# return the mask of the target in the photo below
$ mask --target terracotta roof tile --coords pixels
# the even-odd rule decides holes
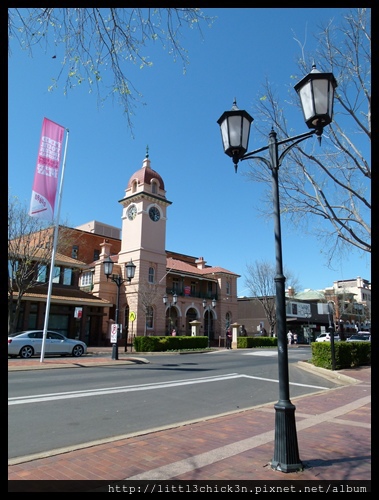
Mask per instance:
[[[222,273],[229,274],[235,276],[239,276],[232,272],[225,269],[221,267],[213,267],[209,266],[202,269],[198,269],[196,264],[192,264],[175,259],[171,257],[167,257],[167,269],[174,272],[177,271],[200,276],[204,276],[212,274],[218,274]]]
[[[113,304],[107,300],[103,299],[78,289],[74,289],[66,287],[53,286],[51,294],[51,303],[65,302],[78,305],[82,303],[86,305],[106,307]],[[45,301],[48,293],[48,287],[44,285],[32,288],[28,292],[24,294],[23,298],[31,300],[41,300]],[[14,297],[18,297],[18,292],[14,290]]]

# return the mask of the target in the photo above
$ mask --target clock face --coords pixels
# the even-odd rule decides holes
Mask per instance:
[[[157,207],[151,207],[149,210],[149,215],[151,220],[154,221],[159,221],[160,217],[160,213]]]
[[[127,212],[128,218],[129,220],[133,220],[136,217],[137,213],[137,209],[135,205],[131,205],[128,210]]]

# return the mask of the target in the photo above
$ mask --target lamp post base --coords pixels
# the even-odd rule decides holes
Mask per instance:
[[[118,344],[113,344],[112,347],[112,359],[114,360],[118,360]]]
[[[304,468],[300,460],[299,456],[295,418],[295,406],[288,401],[283,401],[277,403],[274,407],[276,412],[275,417],[275,443],[274,456],[271,464],[271,468],[286,473],[302,471]]]

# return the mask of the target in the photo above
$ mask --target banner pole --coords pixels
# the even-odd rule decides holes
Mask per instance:
[[[58,237],[61,203],[63,188],[63,183],[66,160],[67,145],[68,143],[69,129],[66,129],[66,140],[63,159],[62,172],[59,188],[58,195],[58,199],[57,216],[55,220],[53,248],[52,252],[50,269],[48,289],[48,293],[47,297],[44,324],[42,345],[40,362],[42,363],[44,359],[46,340],[48,326],[50,306],[52,291],[52,286],[54,274],[54,270],[56,249]]]

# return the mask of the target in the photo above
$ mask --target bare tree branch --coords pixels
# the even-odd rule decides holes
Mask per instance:
[[[371,252],[371,93],[371,60],[370,9],[356,9],[347,14],[338,25],[334,20],[321,27],[321,33],[317,34],[319,49],[305,60],[305,45],[295,38],[301,49],[301,56],[298,62],[301,72],[306,75],[315,60],[319,71],[332,71],[338,82],[333,123],[324,130],[321,152],[315,141],[307,140],[293,147],[288,153],[280,168],[279,177],[282,215],[302,233],[307,232],[320,240],[330,266],[335,258],[354,247],[364,254]],[[285,108],[280,102],[271,83],[267,79],[263,86],[263,93],[255,110],[261,119],[259,126],[254,122],[259,134],[267,139],[268,132],[274,124],[279,140],[297,135],[288,129]],[[269,217],[272,213],[271,182],[271,171],[259,161],[259,169],[254,161],[249,161],[248,179],[267,184],[267,194],[260,208],[262,216]],[[299,102],[288,98],[284,104],[299,107]],[[291,88],[291,96],[295,94]]]
[[[35,50],[42,50],[48,55],[61,61],[61,68],[52,79],[53,83],[48,88],[49,92],[57,89],[59,81],[64,79],[63,90],[65,94],[77,86],[86,84],[91,92],[96,89],[99,106],[108,98],[116,99],[122,108],[132,132],[132,118],[134,111],[142,96],[129,79],[125,63],[132,63],[141,69],[151,67],[153,63],[145,53],[148,45],[159,43],[176,60],[181,59],[184,71],[189,61],[186,49],[180,44],[183,28],[196,29],[202,36],[201,25],[212,25],[213,19],[207,16],[198,8],[17,8],[8,8],[8,52],[10,57],[15,44],[32,56]]]
[[[270,326],[270,336],[273,336],[276,323],[276,308],[275,306],[276,286],[275,282],[276,270],[275,266],[269,262],[265,261],[257,261],[253,264],[248,264],[246,267],[245,284],[251,295],[251,296],[261,304],[265,313],[267,320]],[[291,286],[296,290],[299,286],[298,280],[290,270],[285,270],[286,282],[287,286]]]
[[[23,297],[28,291],[39,286],[44,286],[47,282],[42,278],[42,274],[50,266],[53,247],[54,227],[48,225],[41,219],[29,216],[28,209],[25,204],[20,202],[18,198],[11,195],[8,198],[8,332],[14,331],[17,324]],[[67,248],[72,245],[72,239],[63,228],[59,233],[57,244],[57,250],[63,253],[67,252]],[[14,308],[14,298],[16,292],[17,298]]]

